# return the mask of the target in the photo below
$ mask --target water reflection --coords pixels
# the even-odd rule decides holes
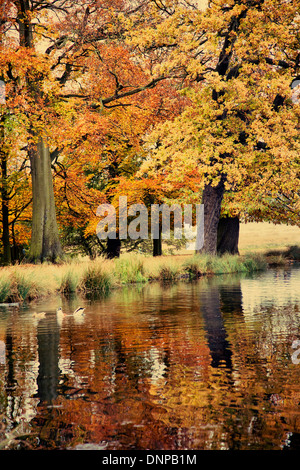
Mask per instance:
[[[217,285],[215,285],[201,293],[201,311],[204,321],[204,326],[208,340],[208,344],[212,360],[211,364],[213,368],[224,364],[227,368],[232,369],[232,363],[231,358],[232,354],[229,343],[228,343],[226,330],[224,324],[223,314],[221,310],[221,293]],[[228,297],[224,296],[223,299],[223,305],[228,305]]]
[[[32,309],[0,309],[0,414],[4,427],[0,429],[0,443],[14,447],[41,449],[70,448],[131,449],[285,449],[298,447],[300,428],[299,404],[300,400],[299,367],[291,363],[291,343],[300,334],[299,291],[300,270],[293,269],[267,272],[253,277],[227,276],[202,279],[198,282],[162,286],[155,284],[113,292],[107,299],[85,300],[86,316],[79,325],[71,315],[58,324],[55,312],[62,299],[36,305],[34,310],[46,310],[46,317],[38,322],[32,318]],[[63,310],[70,313],[84,300],[76,298],[63,300]]]
[[[58,386],[60,373],[58,364],[59,362],[59,351],[60,333],[56,318],[45,318],[38,323],[37,330],[38,357],[39,367],[37,381],[37,395],[41,402],[52,403],[57,398],[58,394],[57,388]]]

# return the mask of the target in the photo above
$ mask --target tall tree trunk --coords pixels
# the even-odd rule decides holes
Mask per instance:
[[[10,246],[9,225],[9,206],[8,208],[9,201],[7,183],[7,156],[4,145],[5,133],[5,116],[2,116],[0,124],[0,147],[1,169],[1,195],[2,217],[2,233],[3,255],[3,264],[7,265],[11,263],[11,250]]]
[[[40,137],[36,146],[31,147],[30,152],[30,159],[32,183],[32,196],[33,200],[32,215],[32,230],[31,243],[29,255],[29,261],[34,262],[38,262],[49,261],[54,262],[59,260],[62,256],[62,250],[59,238],[55,207],[54,193],[51,166],[50,151],[44,140]]]
[[[33,203],[32,212],[32,228],[31,245],[28,259],[32,262],[42,262],[48,260],[52,262],[59,260],[62,256],[62,250],[59,238],[58,228],[56,219],[54,193],[51,166],[50,152],[46,143],[42,137],[34,135],[34,131],[31,130],[31,136],[38,142],[30,145],[29,155],[31,168],[32,188]],[[34,50],[33,32],[33,25],[31,22],[30,5],[28,0],[19,0],[16,4],[18,11],[17,19],[19,30],[19,35],[20,45],[29,49]],[[38,82],[33,83],[31,79],[27,76],[27,87],[34,99],[40,99],[42,96],[40,87]]]
[[[213,186],[210,184],[205,185],[202,198],[202,203],[204,206],[204,244],[201,250],[197,252],[204,253],[215,255],[217,252],[217,239],[218,227],[221,209],[221,206],[225,189],[224,184],[225,177],[222,176],[217,186]]]
[[[239,231],[240,223],[238,217],[224,217],[220,218],[218,226],[217,249],[218,254],[230,253],[231,254],[239,254],[238,246],[239,238]]]

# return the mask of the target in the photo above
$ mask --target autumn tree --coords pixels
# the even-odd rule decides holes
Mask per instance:
[[[145,180],[160,172],[170,184],[174,178],[184,181],[184,171],[191,173],[196,167],[205,211],[205,252],[216,253],[217,231],[225,192],[237,193],[253,172],[258,177],[251,182],[252,191],[266,188],[274,197],[279,183],[283,194],[291,176],[297,176],[297,143],[298,107],[290,102],[290,84],[298,69],[297,36],[298,21],[296,0],[288,3],[258,0],[226,1],[218,0],[204,10],[200,2],[169,0],[164,2],[148,0],[132,2],[113,0],[74,3],[68,0],[42,1],[11,1],[6,1],[1,27],[5,40],[1,58],[1,72],[7,85],[12,107],[23,113],[26,119],[27,149],[31,167],[33,206],[30,258],[34,261],[58,260],[62,253],[56,218],[52,170],[66,163],[75,184],[80,180],[80,188],[86,188],[80,175],[80,158],[88,153],[93,137],[99,146],[110,146],[114,139],[109,136],[115,108],[124,109],[133,105],[140,106],[136,97],[171,79],[173,86],[184,93],[190,104],[179,116],[175,113],[169,121],[159,127],[151,137],[150,142],[160,142],[157,148],[148,148],[152,158],[152,168],[148,158],[143,168]],[[104,150],[96,153],[100,159],[93,167],[102,170],[113,169],[112,160],[126,158]],[[77,163],[66,154],[70,151],[79,158]],[[64,131],[54,136],[52,131],[60,126]],[[81,150],[77,152],[71,143],[72,139]],[[85,122],[93,127],[93,131],[86,129]],[[73,127],[77,134],[68,132]]]
[[[228,2],[222,0],[210,3],[207,9],[201,11],[196,3],[175,5],[170,1],[160,5],[165,17],[159,28],[150,35],[149,28],[142,44],[145,53],[150,53],[154,45],[164,51],[164,61],[160,68],[170,73],[176,69],[185,71],[184,83],[188,94],[193,103],[178,119],[165,124],[155,132],[154,139],[160,138],[161,144],[159,149],[153,153],[153,172],[160,166],[169,165],[175,175],[178,167],[198,166],[201,174],[202,193],[205,215],[204,251],[215,254],[217,247],[217,234],[222,204],[225,192],[243,188],[248,176],[254,172],[252,190],[256,189],[262,194],[265,187],[274,197],[280,187],[283,192],[292,178],[298,178],[298,106],[292,103],[290,85],[298,70],[297,34],[298,28],[298,2],[281,2],[249,1],[245,0]]]
[[[3,255],[2,260],[3,264],[8,264],[16,262],[24,258],[23,248],[27,245],[30,238],[31,202],[31,187],[30,183],[29,170],[25,151],[18,148],[20,141],[20,129],[22,133],[22,124],[16,115],[11,115],[7,114],[3,120],[2,130],[4,138],[4,141],[1,146],[1,192],[2,214],[2,245]]]
[[[51,161],[60,149],[53,146],[51,128],[63,111],[64,105],[71,99],[77,99],[91,110],[98,113],[135,94],[154,87],[162,77],[152,77],[150,72],[141,74],[143,67],[135,57],[129,68],[127,66],[134,51],[124,43],[124,33],[126,29],[126,18],[145,6],[143,1],[134,8],[125,1],[92,1],[87,5],[84,1],[75,3],[67,0],[59,0],[48,2],[27,0],[7,2],[2,26],[5,36],[3,71],[6,80],[23,99],[23,109],[28,121],[28,152],[31,168],[33,201],[31,246],[29,257],[32,261],[57,260],[62,254],[57,225],[51,166]],[[98,66],[98,86],[90,89],[86,84],[95,72]],[[120,59],[117,69],[113,59],[115,55]]]
[[[64,104],[62,115],[52,127],[54,135],[52,142],[59,150],[53,164],[56,170],[55,185],[56,198],[58,205],[58,216],[63,235],[70,234],[70,240],[78,240],[91,257],[104,250],[103,243],[98,241],[96,234],[96,227],[99,221],[96,212],[98,205],[103,202],[112,202],[117,196],[120,178],[134,178],[137,171],[147,154],[144,144],[147,135],[156,123],[180,113],[184,100],[170,84],[157,82],[156,86],[140,89],[137,84],[147,82],[148,72],[132,60],[125,47],[104,44],[95,54],[83,58],[82,62],[88,70],[80,82],[80,95],[68,96],[68,102]],[[117,82],[122,89],[130,88],[135,85],[134,93],[124,91],[124,96],[117,99],[113,104],[107,103],[101,108],[96,101],[100,94],[113,93]],[[121,244],[117,236],[116,240],[107,239],[106,255],[115,256]],[[134,192],[134,183],[130,182],[124,194]],[[65,129],[62,137],[59,132],[61,128]],[[103,80],[99,83],[99,71]]]
[[[166,78],[166,74],[156,74],[153,69],[158,57],[147,61],[142,57],[134,44],[130,44],[130,35],[128,31],[142,27],[141,17],[149,10],[148,17],[153,11],[152,2],[137,2],[134,8],[126,2],[111,1],[103,2],[93,1],[88,6],[83,2],[77,2],[76,6],[71,1],[59,0],[51,2],[27,1],[6,1],[2,24],[5,41],[2,53],[2,69],[10,99],[7,105],[23,113],[27,121],[27,149],[31,167],[32,187],[32,231],[29,257],[30,261],[57,260],[63,255],[58,234],[51,167],[58,163],[58,156],[70,149],[64,138],[60,139],[53,138],[53,131],[59,122],[66,131],[67,124],[60,119],[74,109],[83,117],[86,111],[87,122],[91,113],[105,115],[115,107],[133,106],[129,101],[138,93],[142,95],[146,90],[150,90]],[[84,133],[80,130],[77,136],[72,136],[78,145],[86,141],[91,132]],[[104,135],[108,130],[99,124]],[[18,95],[22,100],[15,100]],[[104,142],[98,141],[99,146]]]
[[[28,212],[31,200],[28,168],[26,164],[26,158],[24,149],[20,149],[23,133],[26,132],[21,114],[10,108],[10,102],[9,97],[6,101],[6,90],[5,83],[2,79],[1,83],[0,102],[1,115],[0,134],[1,176],[1,203],[2,225],[0,229],[2,245],[2,260],[3,264],[9,264],[17,260],[19,261],[23,255],[21,252],[24,244],[26,244],[29,237],[29,231],[27,225],[27,220],[31,219]]]

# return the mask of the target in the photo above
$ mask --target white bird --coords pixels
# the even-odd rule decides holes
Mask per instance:
[[[78,307],[73,313],[74,321],[78,324],[83,323],[84,319],[84,310],[86,310],[82,307]]]
[[[75,323],[79,323],[79,324],[83,322],[84,318],[84,311],[85,309],[81,307],[79,307],[73,312],[73,316],[75,321]]]
[[[63,325],[62,324],[63,319],[66,315],[63,311],[61,307],[59,307],[56,311],[57,323],[58,321],[59,326]]]
[[[85,310],[86,309],[82,307],[78,307],[74,312],[73,315],[83,315]]]
[[[79,322],[83,320],[84,316],[84,312],[85,308],[81,307],[78,307],[73,313],[69,314],[64,313],[61,307],[59,307],[56,312],[57,318],[58,323],[61,324],[64,318],[68,316],[68,317],[72,317],[73,316],[76,322]]]

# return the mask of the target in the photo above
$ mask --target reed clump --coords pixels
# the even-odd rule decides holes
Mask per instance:
[[[185,257],[177,256],[164,256],[160,257],[145,257],[144,262],[144,272],[146,277],[149,281],[154,280],[170,281],[174,281],[179,278],[183,276],[183,272],[182,267],[184,263]]]
[[[108,293],[112,286],[112,276],[105,262],[101,263],[99,262],[95,262],[90,265],[89,264],[83,272],[80,280],[79,280],[77,289],[83,293],[91,293],[104,294]]]
[[[28,276],[24,273],[12,272],[6,271],[3,277],[1,277],[0,288],[0,303],[7,303],[21,302],[25,300],[32,300],[38,297],[38,292],[37,287],[32,277]]]
[[[145,257],[126,254],[114,261],[113,272],[113,276],[116,284],[126,285],[127,284],[143,283],[148,280],[145,274],[145,270],[144,265]]]
[[[11,281],[9,278],[5,277],[2,277],[0,281],[0,303],[6,303],[9,298],[9,297],[11,290]]]
[[[68,271],[62,275],[60,285],[59,292],[66,295],[76,293],[78,289],[79,285],[79,277],[77,273],[72,270]]]
[[[161,267],[159,274],[159,280],[164,281],[168,281],[173,282],[180,278],[181,276],[179,269],[179,268],[171,264],[166,264]]]

